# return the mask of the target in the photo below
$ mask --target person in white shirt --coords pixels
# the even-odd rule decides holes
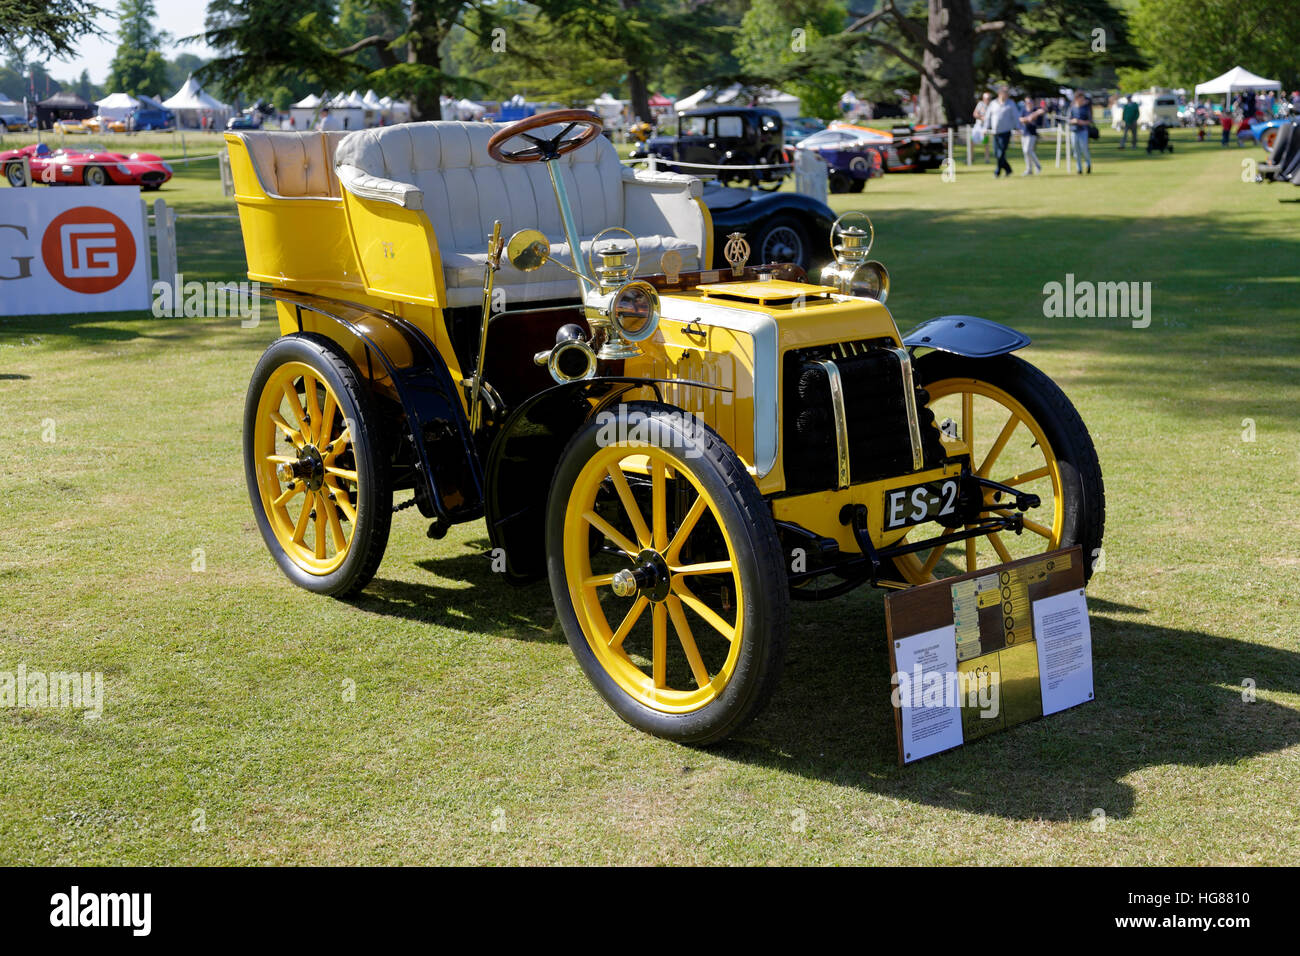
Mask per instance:
[[[1009,176],[1014,172],[1006,156],[1012,133],[1019,129],[1021,113],[1019,105],[1009,97],[1009,90],[1004,86],[999,86],[997,98],[990,103],[986,115],[986,123],[988,131],[994,138],[994,150],[997,161],[995,172],[995,179],[1004,172]]]
[[[315,127],[316,130],[321,131],[340,130],[343,128],[337,117],[333,116],[328,108],[323,108],[321,111]]]

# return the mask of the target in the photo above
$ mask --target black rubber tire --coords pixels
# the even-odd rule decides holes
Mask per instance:
[[[786,565],[771,512],[753,480],[731,448],[707,425],[691,435],[681,428],[682,411],[654,402],[627,403],[628,415],[638,411],[647,415],[647,430],[652,440],[673,441],[672,447],[684,449],[694,475],[718,505],[724,525],[735,546],[745,601],[740,657],[722,695],[699,710],[682,715],[655,711],[629,696],[602,667],[587,642],[570,599],[563,558],[564,519],[570,490],[583,466],[598,449],[599,420],[593,419],[574,435],[562,455],[553,480],[548,505],[546,540],[548,573],[556,611],[572,651],[593,686],[623,720],[644,732],[688,745],[703,746],[716,743],[737,732],[765,706],[779,681],[787,641],[789,608]]]
[[[834,171],[829,174],[828,181],[829,192],[837,194],[844,193],[849,191],[852,179],[847,174],[840,171]]]
[[[246,481],[258,526],[266,545],[284,574],[297,585],[314,593],[343,597],[359,591],[373,578],[382,559],[390,531],[392,515],[392,493],[383,433],[371,394],[345,353],[326,337],[309,333],[296,333],[277,339],[261,356],[250,382],[245,405],[243,444]],[[302,362],[320,374],[337,396],[344,418],[352,421],[352,448],[361,491],[356,506],[357,517],[347,558],[335,571],[325,575],[312,574],[295,563],[280,545],[263,510],[254,465],[254,432],[259,398],[273,370],[290,361]]]
[[[848,190],[851,193],[861,193],[867,185],[867,179],[854,179]]]
[[[1019,401],[1043,429],[1059,462],[1065,502],[1061,548],[1079,545],[1082,549],[1085,579],[1090,578],[1102,545],[1105,517],[1105,490],[1100,465],[1090,434],[1080,415],[1060,387],[1042,371],[1014,354],[985,359],[976,359],[935,351],[920,357],[915,366],[918,384],[925,386],[946,379],[974,379],[984,381],[1001,389]]]
[[[106,172],[100,166],[87,166],[83,173],[83,181],[86,186],[99,186],[108,185],[110,182]],[[98,182],[92,182],[92,179],[98,179]]]
[[[756,234],[751,249],[756,262],[764,264],[771,261],[792,261],[805,270],[810,268],[811,251],[809,239],[803,225],[793,218],[786,216],[779,216],[767,222]],[[773,260],[766,256],[764,247],[772,234],[781,228],[787,228],[797,237],[799,244],[798,254],[787,260]]]

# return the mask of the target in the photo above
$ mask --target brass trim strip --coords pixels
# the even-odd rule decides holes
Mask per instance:
[[[920,431],[918,410],[916,404],[916,394],[911,356],[906,348],[894,348],[889,350],[894,353],[900,362],[903,384],[905,409],[908,421],[912,453],[913,471],[920,471],[924,466],[922,441]]]
[[[833,360],[820,360],[817,364],[821,365],[827,372],[833,414],[835,422],[836,440],[838,490],[850,487],[851,478],[850,457],[845,400],[841,374]]]

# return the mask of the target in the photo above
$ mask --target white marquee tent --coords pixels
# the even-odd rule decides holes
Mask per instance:
[[[217,126],[219,120],[224,120],[231,112],[230,107],[222,103],[204,91],[199,83],[191,75],[174,95],[163,102],[164,107],[177,113],[179,122],[188,126],[198,126],[200,117],[206,114],[211,118],[213,126]]]
[[[140,104],[136,98],[128,94],[119,92],[111,94],[95,102],[99,111],[99,115],[115,121],[125,121],[131,110],[138,108]]]
[[[1278,81],[1265,79],[1239,66],[1237,66],[1217,77],[1197,85],[1195,89],[1195,95],[1198,100],[1202,95],[1223,95],[1227,96],[1240,91],[1278,90],[1282,87]]]
[[[311,129],[319,107],[322,101],[320,97],[313,94],[309,94],[301,100],[290,105],[289,112],[291,123],[291,128],[299,131]]]

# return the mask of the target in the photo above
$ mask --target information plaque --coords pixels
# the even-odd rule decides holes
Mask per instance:
[[[885,602],[899,762],[907,764],[1023,722],[1094,699],[1092,659],[1081,550],[1077,546],[887,594]]]

